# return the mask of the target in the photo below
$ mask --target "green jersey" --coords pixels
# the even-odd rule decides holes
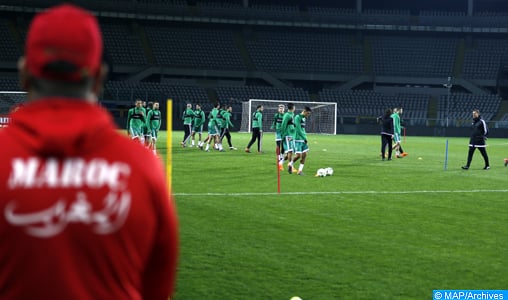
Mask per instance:
[[[307,139],[305,125],[306,127],[306,118],[303,114],[299,114],[294,117],[295,129],[295,141],[306,141]]]
[[[294,138],[295,136],[295,131],[294,116],[294,112],[289,111],[284,114],[281,126],[281,131],[283,139],[284,137],[289,136]]]
[[[219,128],[224,128],[224,119],[223,115],[225,111],[225,110],[220,109],[217,114],[216,116],[217,122]]]
[[[223,114],[223,128],[233,128],[234,126],[231,121],[231,115],[232,115],[230,111],[225,110]]]
[[[204,124],[205,120],[205,113],[200,109],[198,109],[194,111],[194,116],[193,123],[194,127],[198,127]]]
[[[271,129],[275,129],[275,131],[281,133],[282,123],[283,118],[284,114],[282,113],[277,112],[274,116],[274,119],[271,126]]]
[[[395,134],[401,134],[401,130],[400,117],[398,113],[393,113],[391,116],[391,117],[393,120],[394,135]]]
[[[185,125],[191,125],[193,121],[194,115],[194,111],[190,108],[186,108],[186,109],[183,113],[182,118],[184,122],[182,123]]]
[[[146,122],[145,113],[144,109],[141,107],[135,107],[130,109],[129,108],[127,119],[127,129],[128,131],[131,127],[132,128],[142,129]]]
[[[219,114],[219,110],[217,108],[213,108],[211,112],[209,113],[208,117],[209,121],[208,124],[208,128],[211,128],[216,126],[219,127],[219,124],[217,120],[217,115]]]
[[[252,128],[258,128],[262,129],[262,112],[259,110],[257,110],[257,111],[253,113],[252,124]]]
[[[143,126],[143,131],[145,135],[148,135],[148,125],[147,127],[148,117],[147,119],[148,114],[151,109],[146,108],[144,107],[140,107],[143,109],[145,118],[145,124]]]
[[[154,130],[152,129],[158,130],[160,129],[161,123],[161,114],[160,110],[156,109],[151,109],[153,110],[149,110],[147,117],[147,126],[149,131]]]

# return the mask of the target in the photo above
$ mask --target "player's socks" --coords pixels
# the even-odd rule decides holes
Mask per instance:
[[[209,151],[210,144],[207,143],[205,149],[205,151]]]
[[[304,165],[305,164],[300,164],[298,170],[298,172],[302,172]]]

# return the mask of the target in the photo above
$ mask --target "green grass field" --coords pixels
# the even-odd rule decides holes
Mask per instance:
[[[508,169],[503,166],[503,158],[508,156],[508,139],[490,139],[488,149],[492,170],[483,171],[483,158],[477,150],[470,171],[461,170],[467,155],[468,129],[464,129],[466,138],[449,138],[448,170],[444,170],[446,138],[428,137],[407,137],[403,145],[409,156],[391,161],[380,161],[380,136],[309,135],[310,152],[304,170],[306,176],[289,175],[286,171],[281,173],[281,194],[277,194],[277,176],[273,135],[264,134],[264,154],[248,154],[242,151],[250,138],[249,134],[233,133],[233,141],[238,151],[206,153],[195,148],[179,147],[183,132],[173,132],[173,192],[176,198],[180,223],[181,247],[177,289],[174,299],[288,299],[296,295],[304,299],[432,299],[432,289],[508,289],[508,271],[505,260],[508,256],[508,216],[507,183]],[[325,178],[314,177],[316,169],[331,166],[336,174]],[[165,151],[164,132],[159,142],[161,151]]]

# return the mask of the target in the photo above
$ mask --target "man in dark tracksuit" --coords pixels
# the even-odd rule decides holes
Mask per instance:
[[[490,170],[489,159],[486,150],[486,137],[488,134],[488,128],[486,122],[481,118],[479,109],[476,109],[472,111],[473,117],[473,122],[471,128],[471,135],[469,145],[469,150],[468,154],[467,163],[465,166],[462,166],[462,169],[467,170],[469,169],[473,156],[475,150],[478,148],[481,154],[484,159],[485,164],[483,170]]]
[[[392,111],[391,109],[387,109],[384,115],[379,117],[378,119],[382,126],[381,137],[381,152],[382,160],[385,161],[385,154],[387,148],[388,150],[388,160],[392,160],[392,141],[394,134],[393,118],[391,117]]]

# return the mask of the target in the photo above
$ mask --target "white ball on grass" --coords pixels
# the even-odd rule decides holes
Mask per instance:
[[[329,167],[325,169],[326,176],[330,176],[333,175],[334,171],[333,168]]]
[[[317,170],[316,176],[318,177],[322,177],[326,176],[326,170],[322,168],[321,168]]]

